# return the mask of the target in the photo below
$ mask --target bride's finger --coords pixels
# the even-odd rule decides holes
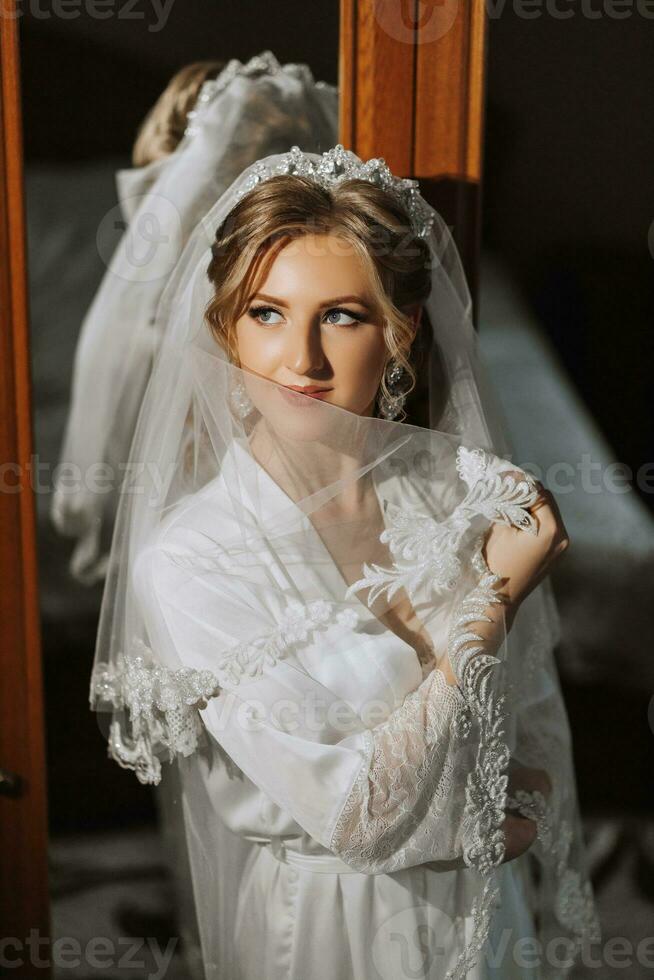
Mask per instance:
[[[552,506],[553,498],[551,492],[538,480],[533,480],[535,487],[538,490],[538,494],[533,504],[527,508],[531,514],[532,513],[546,504]]]
[[[510,861],[520,856],[527,851],[537,838],[537,825],[535,821],[505,811],[506,815],[502,827],[505,837],[505,851],[502,863]]]

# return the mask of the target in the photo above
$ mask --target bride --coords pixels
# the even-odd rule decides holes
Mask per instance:
[[[558,624],[547,573],[568,542],[553,496],[514,462],[478,358],[467,289],[451,234],[411,181],[397,179],[380,160],[364,161],[339,146],[320,155],[293,148],[247,167],[199,222],[166,286],[157,315],[165,327],[136,428],[112,542],[91,686],[91,705],[104,723],[111,756],[145,783],[157,784],[175,770],[206,978],[365,980],[377,977],[559,978],[568,974],[580,949],[599,936],[578,811],[568,723],[553,660]],[[429,426],[411,425],[409,413],[419,379],[427,379]]]

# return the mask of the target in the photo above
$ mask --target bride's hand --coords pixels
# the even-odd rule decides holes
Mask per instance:
[[[533,843],[537,834],[537,822],[514,811],[508,813],[502,825],[505,834],[506,848],[503,863],[514,859],[524,853]],[[529,792],[540,791],[547,801],[551,795],[552,783],[546,770],[519,765],[514,763],[509,772],[507,795],[514,796],[519,789]]]
[[[529,792],[539,791],[547,800],[550,796],[552,791],[551,779],[545,770],[519,764],[511,757],[508,773],[507,795],[514,796],[519,789]]]
[[[505,851],[501,863],[506,863],[524,854],[536,839],[538,828],[535,820],[521,815],[516,811],[505,810],[505,817],[501,825],[505,838]],[[515,796],[516,792],[521,789],[529,792],[540,791],[547,801],[552,793],[552,784],[548,773],[542,769],[524,766],[511,759],[508,774],[507,796]],[[468,867],[462,856],[449,861],[425,862],[424,867],[437,872],[451,871]]]
[[[528,818],[512,813],[508,813],[503,822],[502,827],[505,837],[505,852],[501,863],[506,863],[515,859],[525,853],[534,842],[537,835],[537,827],[536,822]]]
[[[489,568],[503,580],[499,591],[506,597],[508,609],[514,612],[522,601],[542,580],[548,573],[553,563],[568,547],[569,539],[557,505],[551,492],[536,480],[540,492],[536,502],[527,510],[533,515],[537,529],[536,536],[514,527],[496,523],[489,530],[484,546],[483,553]],[[519,479],[522,474],[512,470],[512,475]]]

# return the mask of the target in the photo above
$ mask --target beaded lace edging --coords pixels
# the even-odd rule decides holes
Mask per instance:
[[[157,745],[167,750],[170,762],[177,753],[187,757],[197,748],[203,725],[197,710],[207,706],[207,701],[221,692],[218,679],[212,671],[189,668],[170,669],[156,662],[152,650],[139,638],[134,638],[131,655],[119,654],[115,667],[104,667],[93,672],[91,683],[91,703],[108,702],[118,710],[129,709],[129,733],[123,732],[119,720],[113,719],[109,729],[108,753],[121,767],[132,769],[142,784],[158,784],[161,780],[161,762],[154,750]]]
[[[536,534],[535,520],[527,509],[535,502],[538,492],[532,477],[526,473],[521,481],[505,471],[519,468],[480,449],[469,450],[462,446],[457,451],[457,471],[469,489],[466,496],[444,521],[438,522],[432,518],[398,508],[389,509],[390,523],[379,539],[388,546],[394,561],[390,568],[374,564],[363,566],[364,576],[349,587],[346,597],[366,588],[371,590],[368,599],[370,605],[384,592],[390,600],[402,587],[412,599],[419,587],[425,585],[438,594],[454,589],[461,575],[461,560],[458,554],[462,539],[475,517],[482,516],[493,522],[506,524]]]
[[[553,871],[555,879],[554,913],[559,924],[570,931],[574,937],[575,947],[573,956],[581,950],[585,941],[595,942],[601,940],[601,929],[591,883],[583,880],[581,872],[569,866],[568,861],[572,837],[569,821],[561,821],[554,836],[555,823],[552,807],[541,792],[518,789],[514,794],[507,797],[506,806],[537,822],[538,855],[541,861]]]
[[[121,767],[133,769],[141,783],[158,784],[161,780],[161,763],[156,753],[157,746],[166,750],[170,762],[177,753],[187,757],[196,749],[204,730],[198,711],[205,708],[209,699],[219,695],[223,687],[260,676],[266,666],[273,666],[291,650],[294,644],[306,640],[313,631],[328,628],[332,622],[351,627],[359,620],[353,609],[337,610],[336,604],[325,600],[315,600],[306,604],[291,599],[281,614],[279,623],[266,634],[225,651],[217,661],[215,671],[186,668],[171,669],[157,662],[153,652],[140,638],[134,638],[130,655],[119,654],[115,667],[103,667],[93,673],[91,684],[91,702],[108,702],[116,708],[130,710],[126,733],[117,719],[111,721],[107,752]]]

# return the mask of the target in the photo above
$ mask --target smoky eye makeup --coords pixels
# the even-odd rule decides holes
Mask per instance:
[[[275,314],[281,317],[283,315],[279,310],[267,305],[255,305],[248,308],[248,315],[253,319],[260,323],[265,324],[273,323],[278,321],[265,320],[261,317],[266,314]]]
[[[364,322],[367,318],[367,314],[358,312],[348,308],[342,307],[332,307],[323,313],[323,318],[327,318],[334,314],[341,316],[346,316],[351,318],[357,323]],[[335,326],[353,326],[353,324],[340,324],[328,319],[327,322],[331,323]]]
[[[351,327],[358,323],[364,322],[368,317],[368,313],[359,312],[349,308],[341,306],[335,306],[324,310],[322,314],[322,320],[334,326]],[[269,305],[261,305],[253,305],[248,308],[247,312],[250,317],[258,322],[262,324],[280,322],[269,319],[263,319],[268,315],[272,314],[282,317],[283,315],[280,311]],[[349,318],[355,323],[340,323],[331,318],[335,316]]]

